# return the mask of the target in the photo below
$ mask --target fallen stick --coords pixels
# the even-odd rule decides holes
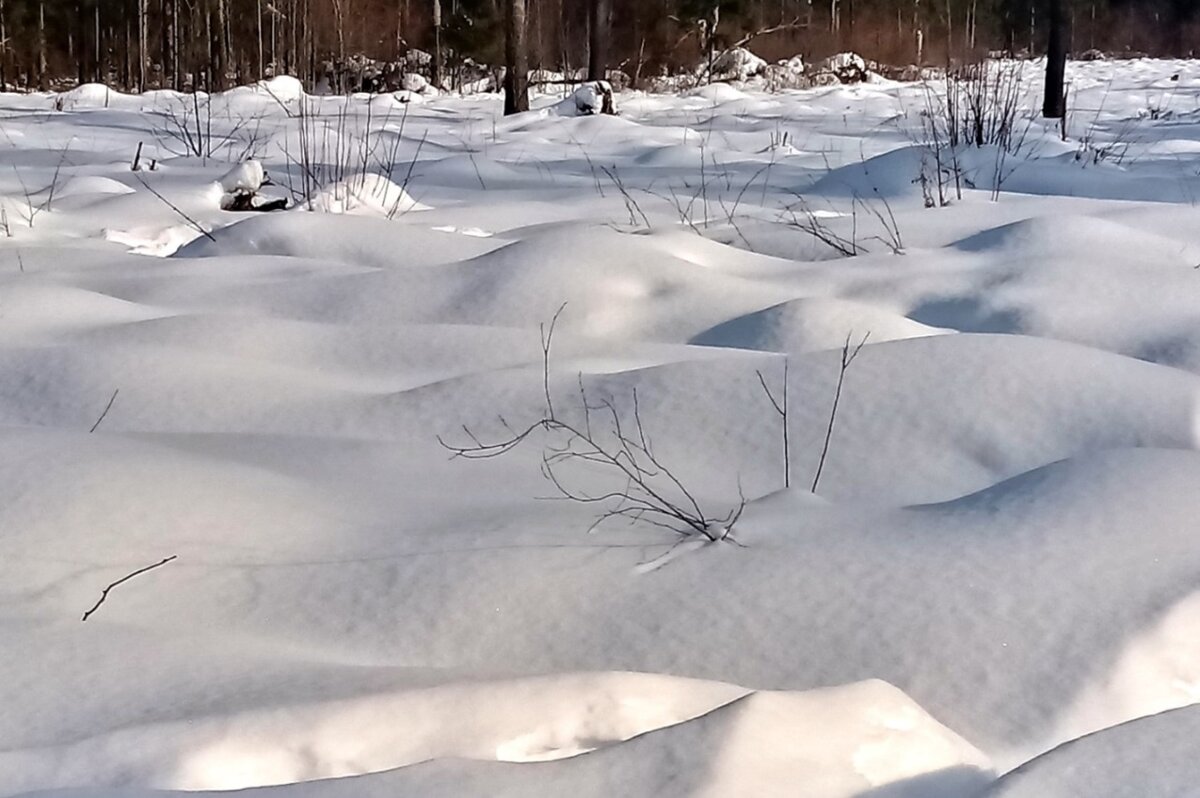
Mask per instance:
[[[105,602],[111,590],[123,583],[137,576],[162,566],[176,559],[178,555],[173,555],[163,559],[159,562],[136,570],[113,582],[105,587],[100,597],[94,605],[83,614],[81,620],[86,622],[91,615],[99,609],[101,605]]]

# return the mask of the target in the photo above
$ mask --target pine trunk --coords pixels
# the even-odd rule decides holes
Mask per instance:
[[[1050,119],[1062,119],[1065,115],[1065,70],[1067,53],[1066,16],[1063,12],[1063,0],[1050,0],[1049,9],[1049,31],[1043,117]]]
[[[526,46],[526,7],[525,0],[506,0],[506,72],[504,82],[506,115],[522,112],[529,110],[528,89],[528,58]]]

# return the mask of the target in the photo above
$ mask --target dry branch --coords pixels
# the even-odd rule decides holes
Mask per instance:
[[[119,389],[115,389],[113,393],[104,409],[93,425],[89,430],[89,434],[94,433],[103,421],[111,409],[119,392]]]
[[[791,484],[790,447],[788,390],[789,358],[784,354],[782,389],[778,400],[769,387],[761,370],[756,372],[761,386],[776,413],[780,416],[782,433],[784,488],[790,488]]]
[[[178,555],[171,555],[156,563],[136,570],[111,583],[103,589],[101,596],[92,607],[83,613],[81,620],[86,622],[92,614],[96,612],[100,607],[106,601],[111,590],[123,583],[137,576],[160,567],[176,559]]]
[[[209,240],[215,242],[216,240],[210,231],[205,228],[197,221],[179,208],[155,189],[139,174],[135,173],[135,176],[140,183],[157,198],[166,205],[192,227]]]
[[[658,457],[643,424],[637,392],[632,392],[632,415],[623,414],[611,399],[589,400],[580,374],[578,378],[582,425],[569,422],[558,415],[550,390],[549,365],[555,327],[566,305],[562,305],[549,323],[540,326],[542,354],[544,417],[523,428],[515,429],[501,416],[500,421],[508,435],[487,443],[465,424],[461,429],[469,442],[463,445],[451,444],[439,435],[438,442],[455,456],[467,459],[488,459],[507,454],[538,433],[544,433],[541,471],[544,477],[556,489],[558,499],[603,507],[589,531],[610,520],[619,519],[659,526],[683,537],[699,537],[709,541],[734,540],[729,536],[745,506],[744,495],[737,506],[721,517],[707,513],[691,491]],[[572,485],[565,471],[569,465],[593,464],[620,481],[621,488],[594,493]]]
[[[829,450],[833,431],[847,371],[859,354],[869,338],[869,331],[857,344],[852,347],[851,342],[852,333],[848,333],[845,343],[842,348],[839,373],[833,402],[822,449],[811,489],[811,493],[816,493],[818,487]]]

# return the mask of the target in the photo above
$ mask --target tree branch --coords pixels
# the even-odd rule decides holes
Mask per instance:
[[[137,576],[160,567],[176,559],[178,555],[172,555],[156,563],[136,570],[109,584],[103,591],[100,597],[92,607],[83,613],[81,620],[86,622],[93,613],[95,613],[106,600],[111,590],[123,583]]]

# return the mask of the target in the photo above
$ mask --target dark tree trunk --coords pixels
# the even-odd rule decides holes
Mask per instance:
[[[1049,0],[1049,32],[1047,52],[1047,64],[1043,110],[1043,117],[1051,119],[1061,119],[1065,117],[1066,108],[1065,91],[1065,71],[1067,52],[1066,17],[1063,7],[1064,0]]]
[[[588,0],[589,22],[589,47],[588,80],[604,80],[607,76],[609,46],[612,12],[612,0]]]
[[[37,37],[38,47],[38,86],[43,91],[48,90],[49,86],[45,16],[45,0],[39,0],[38,7]]]
[[[433,31],[434,45],[430,69],[430,75],[431,83],[437,88],[441,89],[442,79],[442,55],[441,40],[442,12],[440,0],[433,0]]]
[[[504,111],[507,115],[529,110],[528,89],[528,57],[526,45],[526,0],[506,0],[505,28],[506,70],[504,82],[505,103]]]

